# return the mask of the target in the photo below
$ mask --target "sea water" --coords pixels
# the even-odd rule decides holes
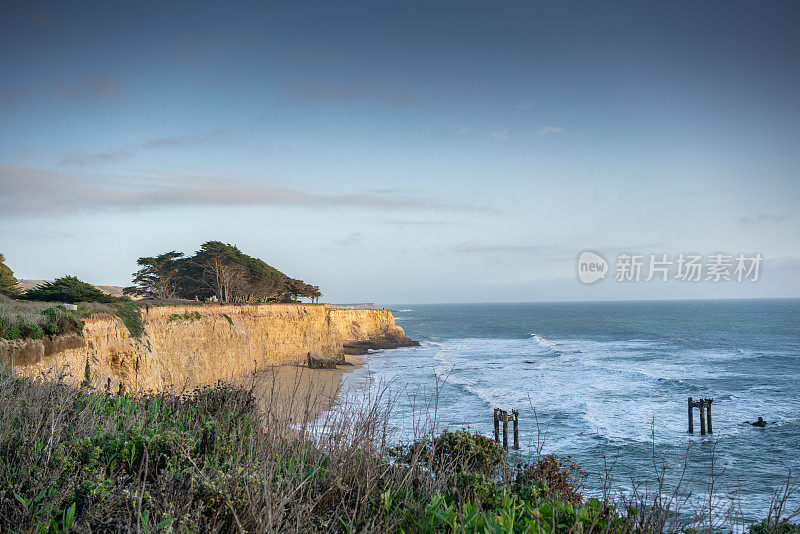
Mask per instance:
[[[542,453],[569,456],[588,472],[587,491],[598,494],[609,471],[618,490],[631,492],[636,483],[655,483],[655,474],[667,465],[665,494],[683,477],[682,489],[693,492],[683,511],[708,505],[709,484],[713,474],[716,511],[733,507],[742,522],[763,519],[775,489],[786,483],[790,468],[800,474],[800,300],[772,300],[477,304],[388,306],[408,336],[421,342],[421,346],[376,352],[367,356],[367,366],[345,376],[341,396],[346,399],[383,389],[394,402],[391,418],[396,440],[410,439],[423,422],[435,418],[438,428],[465,428],[492,436],[494,407],[519,410],[521,454],[523,460],[540,448]],[[700,436],[699,412],[695,410],[693,436],[687,433],[687,397],[712,398],[713,435]],[[744,424],[760,416],[769,422],[764,429]]]

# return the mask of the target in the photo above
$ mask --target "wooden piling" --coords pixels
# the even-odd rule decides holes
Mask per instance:
[[[499,426],[500,419],[499,418],[499,414],[500,410],[496,407],[494,410],[494,438],[495,442],[499,444],[500,443]]]
[[[508,451],[508,416],[507,412],[503,411],[502,410],[503,430],[503,448]]]
[[[688,397],[688,433],[693,433],[693,401],[692,397]]]
[[[706,421],[704,412],[705,404],[705,399],[701,398],[699,402],[700,418],[700,423],[701,427],[700,436],[706,436]]]
[[[707,431],[709,434],[713,433],[712,427],[711,406],[713,399],[707,399]]]
[[[519,449],[519,443],[518,422],[518,418],[519,412],[515,410],[512,410],[513,422],[513,431],[514,449],[517,450]]]

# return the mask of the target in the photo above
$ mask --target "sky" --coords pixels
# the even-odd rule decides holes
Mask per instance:
[[[797,2],[224,2],[0,2],[0,250],[18,278],[49,279],[69,273],[96,284],[128,285],[138,257],[174,250],[191,253],[208,239],[228,242],[297,278],[320,285],[324,301],[398,303],[691,298],[798,297],[800,293],[800,7]],[[681,254],[762,256],[758,281],[726,281],[615,281],[620,255]],[[609,276],[592,285],[578,282],[576,260],[581,251],[594,250],[609,262]]]

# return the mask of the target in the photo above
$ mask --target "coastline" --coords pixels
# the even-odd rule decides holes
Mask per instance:
[[[341,386],[342,376],[363,366],[366,362],[363,358],[353,355],[344,355],[345,363],[332,368],[315,369],[304,366],[284,365],[270,367],[236,381],[237,385],[252,388],[260,409],[268,420],[279,420],[291,423],[300,423],[312,421],[335,404]]]

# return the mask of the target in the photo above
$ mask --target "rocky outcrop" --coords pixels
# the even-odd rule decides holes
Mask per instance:
[[[337,309],[323,305],[266,304],[237,306],[202,305],[190,306],[153,306],[142,310],[144,333],[140,339],[134,339],[120,319],[111,315],[99,314],[86,319],[82,335],[48,337],[40,340],[0,341],[0,358],[20,373],[30,376],[64,373],[73,382],[84,381],[87,367],[92,385],[117,390],[157,390],[198,386],[235,378],[264,367],[289,364],[306,365],[310,362],[321,365],[342,361],[345,349],[390,348],[412,344],[388,310]]]
[[[395,320],[390,310],[366,309],[330,309],[329,314],[334,325],[343,339],[343,349],[346,354],[367,354],[369,350],[384,349],[390,349],[408,346],[418,346],[419,343],[408,338],[402,328],[395,324]]]

